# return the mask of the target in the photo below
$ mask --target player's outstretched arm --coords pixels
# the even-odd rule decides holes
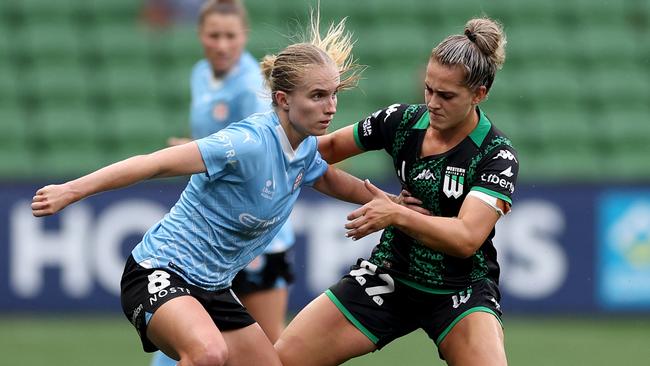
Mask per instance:
[[[354,139],[353,129],[356,125],[350,125],[326,135],[318,137],[318,148],[322,158],[330,164],[333,164],[364,152],[363,150],[358,147]]]
[[[346,235],[356,240],[391,225],[398,228],[421,243],[431,248],[457,257],[466,258],[475,253],[494,227],[499,217],[495,210],[478,199],[471,197],[466,198],[461,207],[458,217],[447,217],[431,216],[396,203],[387,196],[383,191],[366,181],[367,190],[373,194],[373,200],[348,215],[349,222],[345,226],[347,230]]]
[[[324,175],[319,178],[314,184],[313,187],[322,193],[341,200],[353,203],[364,204],[370,201],[374,197],[366,188],[363,181],[341,170],[330,165]]]
[[[54,214],[71,204],[94,194],[127,186],[151,178],[178,176],[204,172],[206,169],[197,144],[195,142],[168,148],[146,155],[135,156],[110,165],[80,178],[58,185],[48,185],[38,190],[33,198],[31,206],[33,215],[38,217]]]

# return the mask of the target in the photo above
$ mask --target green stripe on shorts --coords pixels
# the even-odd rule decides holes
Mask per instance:
[[[328,297],[348,320],[358,329],[370,340],[375,344],[377,344],[379,340],[376,336],[365,327],[350,313],[329,289],[324,292]]]
[[[503,328],[503,324],[499,316],[491,309],[483,306],[478,306],[480,307],[475,307],[467,310],[458,316],[440,335],[435,342],[438,347],[444,339],[454,326],[461,320],[468,315],[475,312],[484,312],[489,313],[495,316]]]

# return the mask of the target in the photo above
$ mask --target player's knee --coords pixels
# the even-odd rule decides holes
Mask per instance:
[[[207,343],[196,349],[184,359],[183,359],[181,364],[184,366],[220,366],[225,365],[228,358],[228,349],[222,345]]]
[[[298,360],[301,347],[303,341],[298,337],[290,337],[283,334],[274,345],[276,351],[281,361],[283,366],[288,366],[297,365],[300,363],[293,362]]]

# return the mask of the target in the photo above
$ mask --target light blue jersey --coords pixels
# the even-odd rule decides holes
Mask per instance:
[[[228,287],[236,273],[261,253],[287,220],[302,186],[312,184],[325,173],[327,167],[317,150],[317,139],[312,136],[305,139],[294,152],[275,112],[271,112],[253,115],[210,136],[196,141],[207,169],[206,173],[193,175],[179,200],[165,217],[148,231],[132,253],[135,260],[146,268],[165,268],[175,272],[191,283],[208,290],[216,290]]]
[[[235,66],[221,79],[215,79],[211,65],[204,58],[194,66],[191,76],[191,90],[192,100],[190,114],[191,133],[193,139],[199,139],[210,135],[224,128],[233,122],[237,122],[255,113],[271,111],[271,102],[269,98],[269,92],[265,89],[261,70],[258,63],[248,52],[244,52]],[[295,237],[291,223],[287,221],[276,237],[266,249],[264,253],[275,253],[285,251],[294,245]]]

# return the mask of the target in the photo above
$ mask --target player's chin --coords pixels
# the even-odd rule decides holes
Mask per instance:
[[[316,136],[321,136],[325,134],[327,134],[330,124],[329,122],[325,123],[324,122],[320,122],[313,131],[313,135]]]

